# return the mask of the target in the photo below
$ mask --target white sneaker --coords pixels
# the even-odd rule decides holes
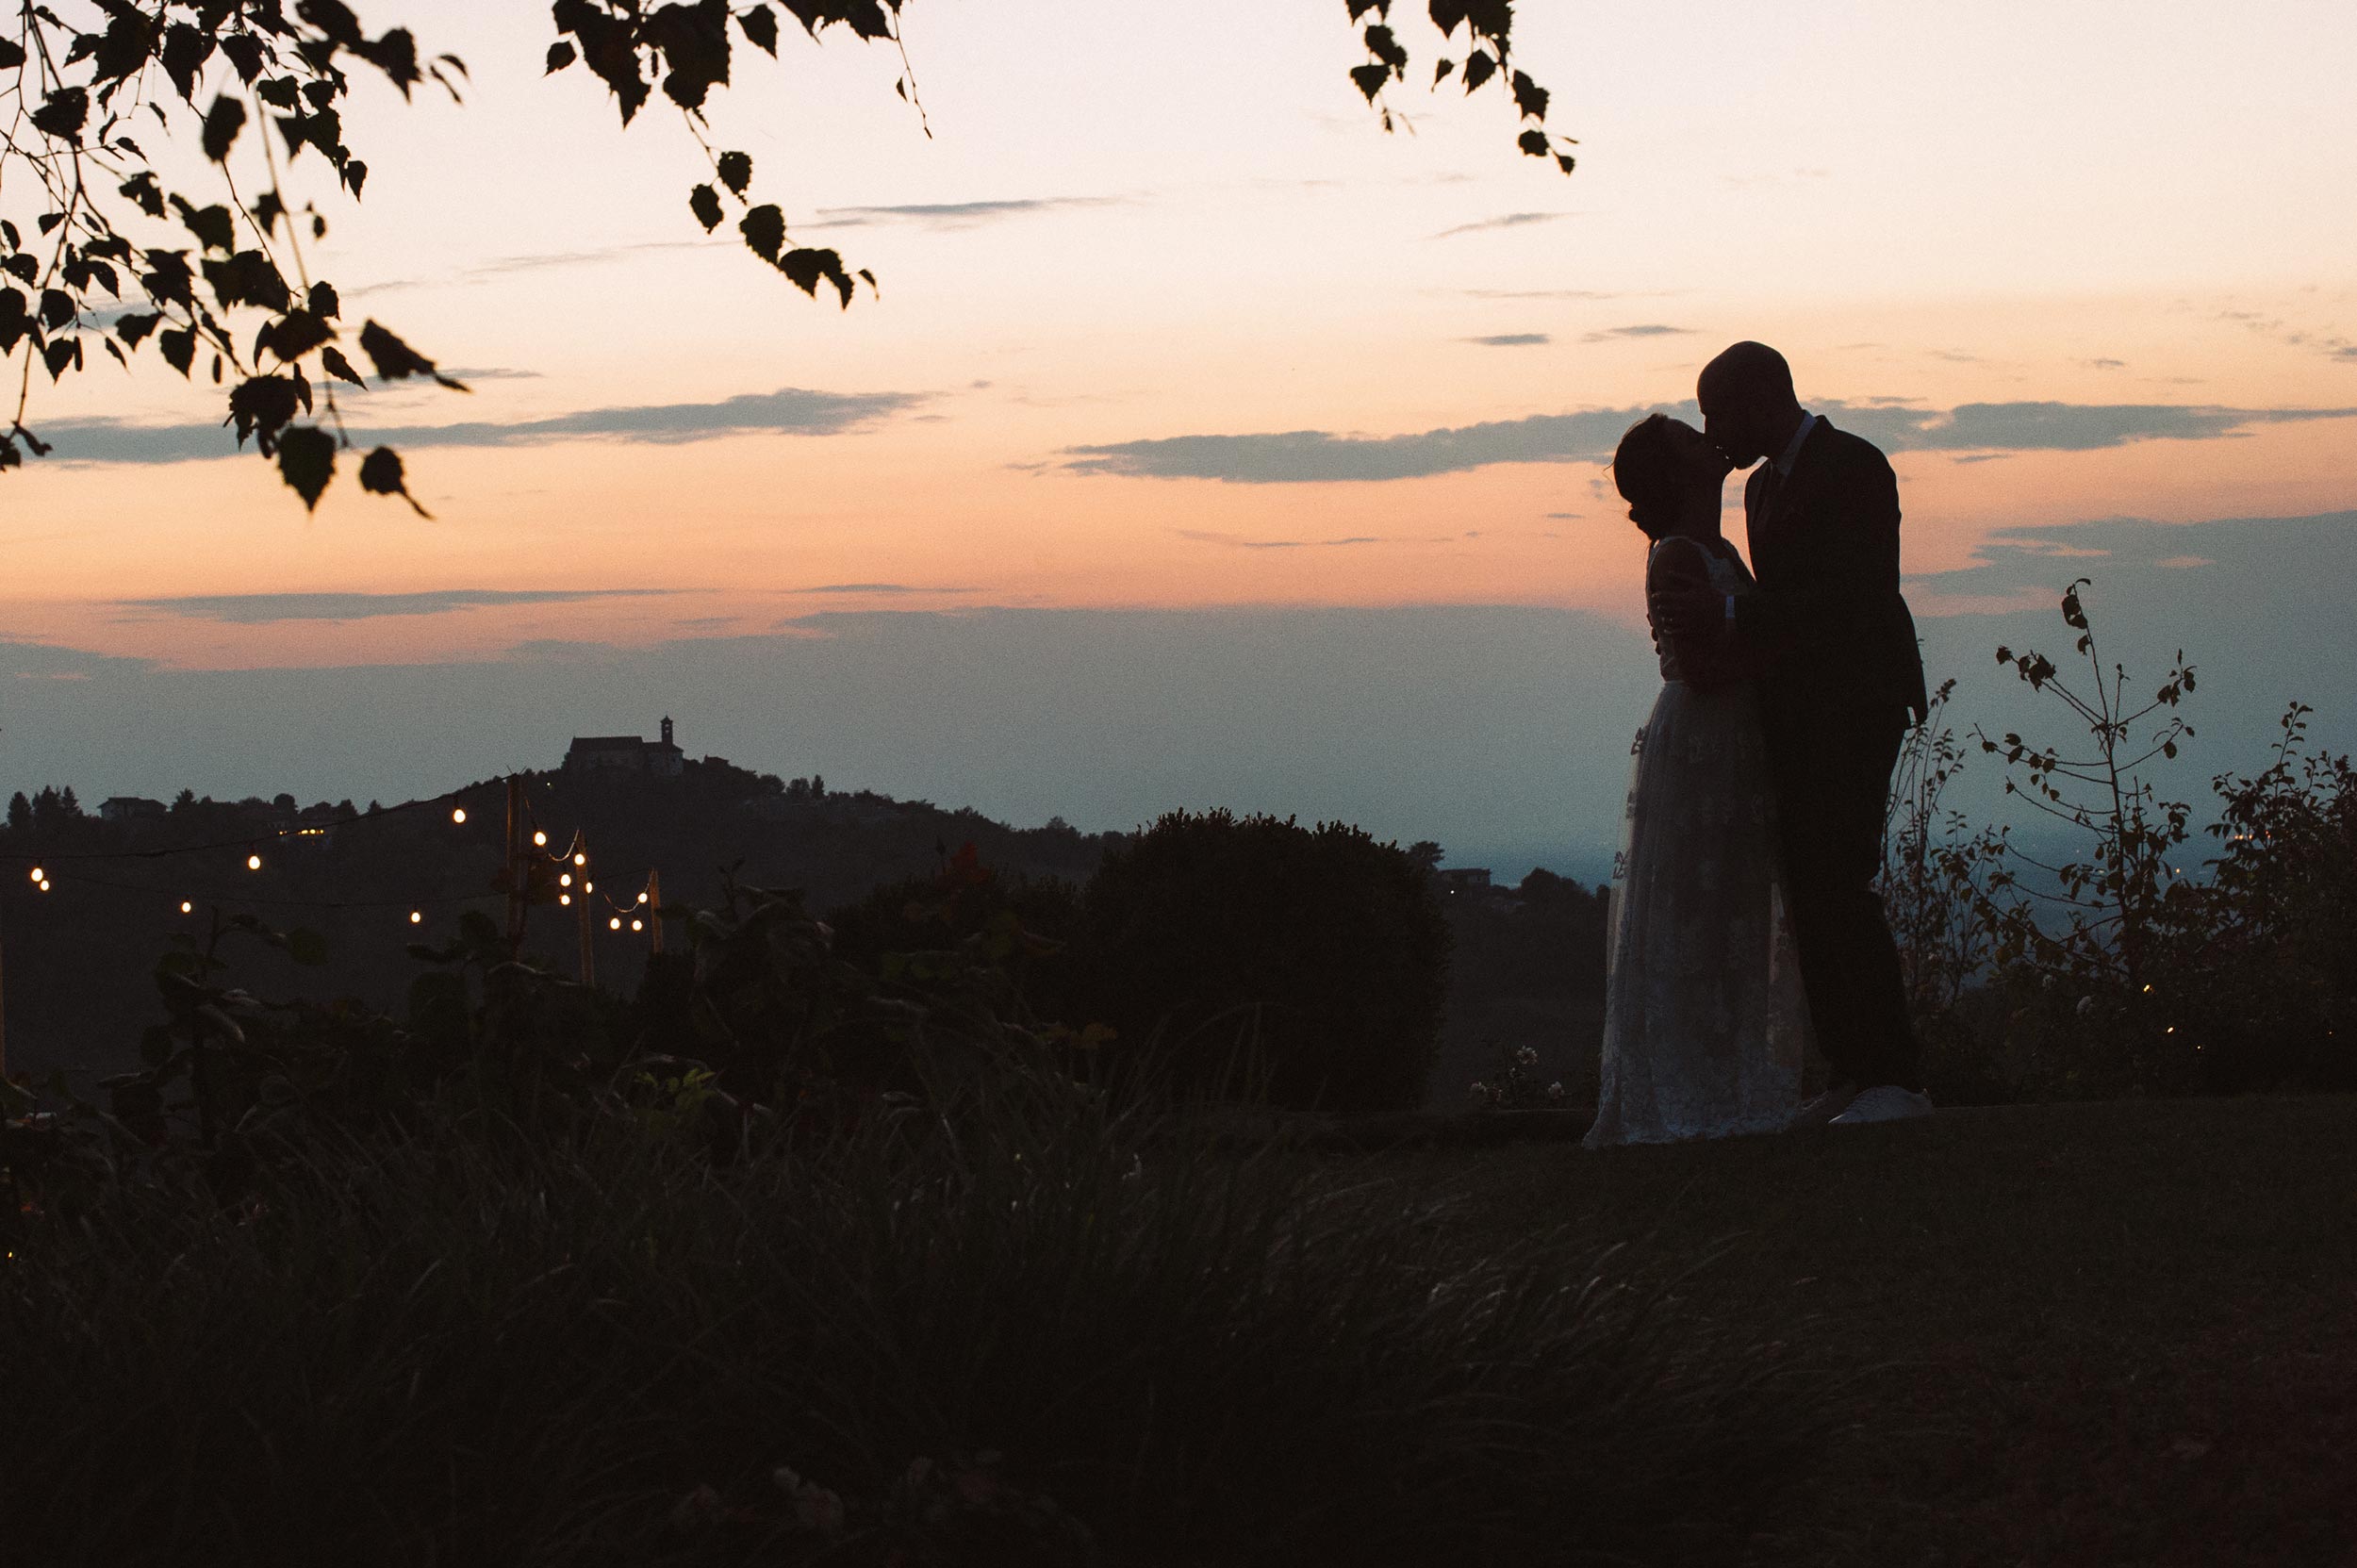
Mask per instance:
[[[1929,1115],[1936,1108],[1925,1095],[1886,1083],[1868,1088],[1857,1096],[1849,1108],[1827,1124],[1836,1127],[1910,1119]]]
[[[1845,1111],[1860,1093],[1855,1083],[1846,1081],[1836,1084],[1801,1105],[1795,1113],[1790,1125],[1795,1129],[1825,1126]]]

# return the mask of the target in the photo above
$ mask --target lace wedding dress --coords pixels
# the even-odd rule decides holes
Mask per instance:
[[[1598,1114],[1585,1142],[1591,1147],[1782,1131],[1798,1107],[1806,1041],[1806,1007],[1779,899],[1770,791],[1756,702],[1748,682],[1690,684],[1670,639],[1662,638],[1663,688],[1637,742],[1608,920],[1607,996]],[[1749,592],[1751,577],[1730,550],[1708,553],[1709,581],[1723,594]]]

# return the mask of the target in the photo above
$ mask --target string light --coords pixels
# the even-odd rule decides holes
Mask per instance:
[[[192,901],[185,900],[179,903],[179,911],[184,915],[192,913],[193,907]]]
[[[569,887],[573,882],[570,872],[560,874],[559,883],[560,887]]]
[[[421,911],[412,910],[409,915],[409,922],[414,925],[421,924],[423,916]]]
[[[618,931],[621,928],[621,920],[618,917],[612,917],[609,921],[609,930]]]
[[[463,807],[453,808],[452,815],[453,823],[463,825],[467,819],[467,813]]]
[[[572,856],[572,863],[577,867],[585,867],[586,861],[585,853],[578,852]]]
[[[247,856],[247,868],[251,871],[258,871],[262,866],[262,859],[257,852]]]
[[[561,905],[569,906],[572,901],[571,896],[569,894],[560,894],[559,901]]]
[[[643,921],[639,919],[634,918],[631,922],[631,928],[633,932],[639,932],[643,930]]]
[[[536,847],[545,847],[548,841],[547,834],[543,831],[535,831],[533,837],[533,841]]]
[[[647,892],[642,891],[637,897],[636,903],[641,904],[646,904],[649,900],[649,896]]]
[[[39,883],[45,880],[43,868],[38,865],[31,868],[29,875],[32,883]]]
[[[584,894],[594,893],[594,883],[590,882],[585,881],[583,887]]]
[[[39,890],[45,894],[50,891],[52,885],[49,880],[44,878],[38,884]]]

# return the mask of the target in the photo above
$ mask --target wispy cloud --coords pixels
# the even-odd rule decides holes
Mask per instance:
[[[819,209],[817,223],[801,226],[834,228],[893,223],[913,223],[931,229],[964,228],[1010,219],[1055,212],[1130,205],[1130,198],[1119,196],[1084,196],[972,201],[956,203],[849,206]]]
[[[1475,345],[1491,347],[1545,346],[1552,341],[1551,336],[1545,333],[1526,332],[1471,337],[1460,340]]]
[[[1514,228],[1555,222],[1576,214],[1567,211],[1525,211],[1505,214],[1451,227],[1430,237],[1439,239],[1472,233]]]
[[[1595,343],[1620,339],[1643,339],[1673,336],[1693,335],[1695,329],[1657,323],[1642,323],[1591,331],[1584,336],[1583,342]]]
[[[2298,518],[2231,520],[2182,524],[2126,519],[2000,528],[1976,548],[1971,563],[1956,569],[1910,576],[1905,585],[1909,596],[1937,615],[1946,608],[1995,607],[2057,594],[2072,577],[2090,576],[2108,587],[2148,572],[2203,573],[2213,569],[2249,575],[2250,581],[2302,577],[2283,570],[2284,561],[2306,563],[2305,582],[2331,597],[2357,568],[2357,511]]]
[[[971,591],[960,588],[933,588],[896,583],[849,583],[808,586],[785,591],[797,594],[818,595],[899,595],[928,593],[952,593]]]
[[[1181,436],[1064,449],[1063,466],[1071,472],[1154,478],[1203,478],[1237,483],[1377,482],[1425,477],[1505,463],[1605,461],[1628,425],[1654,409],[1626,407],[1592,409],[1388,436],[1347,435],[1313,430],[1261,434]],[[1926,451],[1994,454],[2025,451],[2091,451],[2158,439],[2194,440],[2233,437],[2268,424],[2357,417],[2357,408],[2239,409],[2209,406],[2065,404],[2053,402],[1963,404],[1949,410],[1823,401],[1815,407],[1889,452]],[[1691,422],[1700,418],[1690,401],[1660,409]]]
[[[515,422],[470,421],[446,424],[354,428],[351,437],[357,447],[389,444],[400,448],[532,446],[570,439],[598,439],[670,444],[736,434],[762,433],[821,436],[854,432],[925,403],[923,394],[893,393],[845,394],[784,388],[772,393],[741,395],[713,403],[613,406]],[[140,425],[109,418],[53,421],[39,429],[61,461],[155,463],[234,455],[239,448],[223,427],[203,424]]]
[[[449,589],[402,593],[332,592],[187,596],[117,602],[121,607],[231,624],[259,624],[300,620],[348,621],[387,617],[431,616],[483,607],[663,596],[674,590],[645,588],[581,590]]]
[[[1287,550],[1360,546],[1386,542],[1376,536],[1363,536],[1310,540],[1293,539],[1257,540],[1228,534],[1193,530],[1177,530],[1179,536],[1193,541],[1249,550]]]

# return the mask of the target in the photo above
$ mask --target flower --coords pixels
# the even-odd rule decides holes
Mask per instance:
[[[2076,1012],[2081,1017],[2091,1016],[2096,1011],[2096,1001],[2092,996],[2083,996],[2076,1004]]]
[[[1535,1065],[1538,1060],[1538,1053],[1534,1048],[1526,1046],[1516,1049],[1515,1058],[1518,1065],[1525,1067]]]
[[[1469,1095],[1477,1101],[1486,1100],[1489,1097],[1491,1092],[1487,1084],[1479,1081],[1475,1081],[1469,1085]]]
[[[1546,1091],[1547,1098],[1552,1101],[1561,1101],[1565,1097],[1566,1092],[1563,1083],[1559,1081],[1556,1081],[1549,1085]]]

